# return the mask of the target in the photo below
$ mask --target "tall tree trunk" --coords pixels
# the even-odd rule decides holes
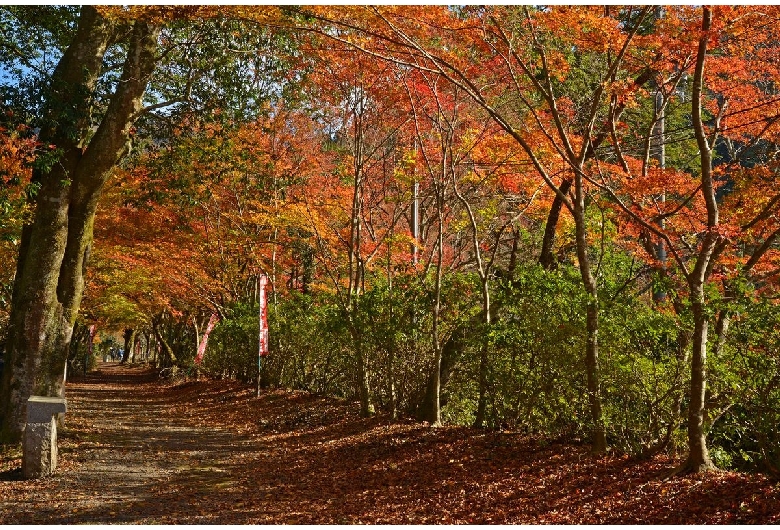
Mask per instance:
[[[421,419],[435,426],[441,425],[441,376],[443,352],[443,343],[441,335],[441,300],[443,265],[444,208],[444,192],[442,188],[445,182],[443,177],[440,182],[434,183],[436,195],[438,233],[436,247],[437,256],[436,261],[436,270],[434,282],[434,305],[432,309],[432,344],[434,355],[433,363],[429,378],[427,391],[429,399],[426,400],[426,406],[422,411]],[[442,164],[443,169],[447,166]]]
[[[484,328],[482,332],[483,338],[480,355],[478,381],[478,390],[479,394],[474,423],[474,427],[479,428],[483,427],[485,421],[487,405],[487,395],[489,364],[490,333],[491,323],[490,272],[493,262],[492,257],[487,263],[483,258],[479,238],[479,227],[473,209],[465,196],[459,191],[456,173],[453,167],[451,175],[454,194],[466,210],[471,226],[471,242],[480,282],[482,298],[482,306],[481,317]],[[513,230],[513,242],[508,272],[511,279],[516,263],[516,257],[519,235],[516,230]],[[496,245],[499,245],[500,233],[496,238]]]
[[[397,393],[395,377],[395,361],[397,346],[395,338],[395,334],[391,334],[387,348],[386,378],[389,396],[389,405],[391,417],[394,421],[398,417],[397,400]],[[387,273],[389,309],[389,320],[391,323],[395,322],[395,309],[392,259],[392,243],[394,231],[391,227],[387,245]]]
[[[707,449],[704,421],[705,409],[707,343],[709,322],[704,307],[704,298],[703,289],[700,289],[692,303],[694,322],[693,345],[691,360],[691,367],[690,400],[688,418],[688,437],[689,455],[687,465],[693,472],[701,472],[714,468]]]
[[[586,344],[585,359],[588,399],[591,415],[591,451],[595,454],[602,454],[607,450],[606,431],[603,419],[600,382],[599,349],[598,335],[599,327],[599,310],[597,281],[591,270],[586,236],[584,191],[578,178],[577,187],[577,204],[574,211],[576,229],[577,249],[580,270],[583,282],[588,299],[586,306]]]
[[[422,421],[428,421],[435,416],[436,408],[441,405],[441,398],[442,390],[446,388],[450,378],[458,364],[466,346],[467,332],[465,328],[459,328],[442,344],[438,375],[431,372],[428,377],[424,391],[415,411],[415,416]]]
[[[427,406],[423,411],[423,421],[428,421],[432,426],[437,426],[441,425],[441,393],[442,387],[441,380],[442,358],[442,342],[440,336],[440,314],[441,304],[440,300],[441,278],[441,263],[438,264],[437,269],[435,292],[435,299],[433,313],[432,346],[433,345],[434,356],[432,368],[430,374],[428,389],[430,399],[427,400]]]
[[[152,357],[152,334],[148,331],[143,331],[144,343],[144,355],[143,353],[144,361],[148,361]]]
[[[482,310],[482,322],[485,327],[481,348],[478,380],[479,392],[477,408],[474,423],[474,427],[481,429],[484,425],[487,409],[487,391],[488,383],[490,335],[491,318],[490,305],[490,298],[488,280],[486,275],[482,278],[482,301],[483,305]]]
[[[354,121],[353,182],[350,228],[350,239],[348,251],[349,273],[349,290],[347,300],[348,319],[357,361],[358,375],[357,385],[360,404],[360,416],[365,417],[373,415],[375,411],[371,398],[369,371],[363,340],[363,332],[358,323],[365,271],[365,264],[362,253],[363,199],[364,165],[364,111],[363,88],[358,81],[353,88],[357,97],[354,103],[353,112]]]
[[[548,216],[542,243],[542,247],[539,258],[539,263],[547,270],[552,270],[556,268],[556,259],[553,251],[554,247],[557,226],[563,205],[563,201],[557,193],[553,200]],[[572,179],[564,179],[559,188],[562,194],[566,194],[570,191],[572,183]]]
[[[361,417],[369,417],[373,415],[375,411],[371,401],[370,390],[370,384],[368,371],[362,339],[358,338],[356,342],[359,377],[359,387],[360,413]]]
[[[692,122],[700,154],[701,176],[701,189],[704,196],[707,214],[707,231],[702,240],[694,269],[688,275],[689,295],[694,318],[693,348],[691,355],[691,376],[688,421],[688,439],[689,457],[683,468],[695,472],[700,472],[715,468],[708,454],[704,424],[706,381],[706,369],[708,318],[705,306],[704,286],[711,271],[711,266],[714,261],[718,242],[719,209],[715,198],[714,183],[712,175],[712,148],[707,138],[702,116],[702,101],[704,69],[712,17],[711,8],[703,7],[702,23],[692,87]]]
[[[141,100],[149,76],[154,68],[157,30],[147,24],[136,22],[133,26],[123,73],[101,123],[90,139],[92,94],[100,77],[105,51],[113,41],[116,28],[101,17],[94,8],[86,6],[81,9],[78,30],[55,70],[45,113],[49,125],[42,128],[39,138],[43,145],[54,145],[60,158],[46,170],[35,169],[33,179],[40,187],[37,195],[34,221],[23,229],[14,288],[7,345],[7,362],[0,390],[0,440],[19,440],[25,422],[27,398],[31,395],[57,396],[61,393],[64,365],[83,291],[85,269],[91,244],[94,214],[103,185],[113,167],[124,152],[132,123],[141,107]]]
[[[123,338],[124,340],[124,352],[121,361],[122,365],[126,363],[131,359],[131,353],[135,343],[136,333],[135,329],[128,328],[124,330]]]
[[[161,352],[164,358],[162,364],[163,364],[176,370],[178,360],[176,355],[172,348],[166,340],[160,335],[158,335],[157,338],[161,347]]]
[[[161,318],[158,318],[153,321],[153,333],[160,347],[161,359],[157,366],[165,368],[168,367],[176,368],[176,364],[178,360],[171,346],[165,339],[160,328],[161,322]]]

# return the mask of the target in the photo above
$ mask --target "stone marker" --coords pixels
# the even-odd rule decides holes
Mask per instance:
[[[51,475],[55,470],[57,463],[57,427],[56,416],[61,413],[65,413],[67,409],[65,398],[32,396],[27,401],[27,421],[24,433],[23,444],[23,474],[25,478],[37,478]]]

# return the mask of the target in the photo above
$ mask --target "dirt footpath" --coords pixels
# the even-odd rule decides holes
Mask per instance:
[[[197,426],[172,410],[172,396],[162,392],[154,374],[140,367],[125,367],[108,362],[95,372],[68,385],[68,411],[65,429],[60,432],[60,463],[56,475],[46,479],[23,481],[18,470],[0,474],[0,485],[16,489],[15,499],[0,499],[0,514],[3,523],[119,523],[213,522],[219,515],[199,515],[194,502],[208,502],[209,488],[228,484],[226,477],[235,471],[235,457],[251,440],[224,429],[212,426]],[[183,485],[187,485],[188,492],[182,492]]]
[[[594,459],[583,446],[552,443],[511,433],[447,427],[436,429],[410,421],[392,422],[385,417],[358,419],[355,404],[297,392],[270,391],[257,398],[252,388],[234,382],[202,381],[174,385],[161,383],[149,369],[107,363],[88,376],[68,382],[66,427],[60,434],[60,464],[56,475],[45,479],[22,481],[18,451],[4,451],[0,460],[0,523],[7,524],[142,523],[146,524],[475,523],[780,523],[780,486],[759,474],[716,473],[703,477],[679,477],[663,482],[655,478],[676,463],[664,458],[639,463],[618,455]]]

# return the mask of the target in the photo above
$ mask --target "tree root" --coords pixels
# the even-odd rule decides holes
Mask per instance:
[[[695,464],[688,459],[684,463],[671,470],[666,471],[659,475],[658,480],[665,481],[680,475],[697,474],[703,474],[718,471],[718,469],[711,461],[703,464]]]

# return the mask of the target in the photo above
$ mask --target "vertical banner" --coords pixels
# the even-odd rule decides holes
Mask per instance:
[[[207,342],[210,334],[219,320],[219,316],[215,313],[212,313],[205,330],[202,338],[198,347],[197,354],[194,360],[195,364],[201,364],[204,354],[205,354]]]
[[[260,391],[260,387],[262,364],[263,358],[268,355],[269,349],[269,334],[267,316],[267,293],[266,289],[268,282],[267,276],[263,274],[259,278],[259,287],[258,291],[259,305],[259,343],[257,392],[259,397]]]
[[[94,324],[89,326],[89,335],[87,347],[87,351],[85,359],[84,368],[84,375],[87,375],[88,368],[90,359],[92,355],[93,343],[95,335],[96,330],[96,326]]]

